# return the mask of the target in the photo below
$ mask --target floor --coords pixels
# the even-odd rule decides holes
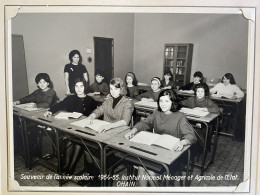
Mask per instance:
[[[219,135],[218,143],[215,157],[214,164],[211,164],[205,172],[204,175],[206,177],[200,177],[200,169],[194,167],[191,174],[193,177],[191,180],[190,186],[235,186],[239,184],[243,180],[244,160],[244,142],[232,141],[232,138],[224,135]],[[24,161],[23,157],[19,154],[16,153],[14,160],[14,169],[15,179],[19,182],[20,186],[59,186],[58,180],[52,178],[55,176],[55,172],[53,172],[41,165],[37,164],[30,170],[27,168],[25,168]],[[69,181],[61,187],[72,186],[80,186],[75,182]],[[118,173],[122,179],[122,175],[126,175],[126,169],[124,169]],[[179,186],[179,182],[176,181],[170,184],[172,186]],[[113,186],[117,186],[121,183],[117,181],[113,183]],[[35,176],[36,178],[27,179],[27,176]],[[83,165],[83,160],[82,158],[79,164]],[[135,186],[139,186],[136,182]]]

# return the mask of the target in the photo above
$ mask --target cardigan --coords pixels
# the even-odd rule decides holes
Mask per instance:
[[[160,89],[158,92],[154,92],[151,88],[150,90],[144,93],[137,96],[136,97],[137,100],[141,100],[143,98],[151,98],[156,102],[158,100],[159,94],[161,91]]]
[[[49,88],[47,91],[43,91],[40,89],[35,90],[35,91],[27,96],[24,97],[20,99],[19,100],[21,104],[33,102],[34,103],[36,103],[37,108],[48,108],[55,103],[56,99],[57,99],[56,92],[52,89]]]
[[[69,112],[77,112],[81,113],[86,116],[90,115],[97,107],[97,103],[93,98],[86,95],[84,98],[81,98],[76,95],[71,95],[69,96],[68,96],[62,101],[52,106],[49,110],[50,112],[55,113],[61,110],[65,110]]]
[[[168,134],[181,139],[185,139],[189,140],[191,144],[196,143],[197,139],[195,135],[194,130],[183,113],[177,112],[172,112],[172,113],[168,115],[161,112],[157,110],[154,111],[154,112],[145,119],[137,123],[134,127],[135,128],[139,131],[143,131],[154,128],[154,133],[161,134]]]
[[[104,95],[108,95],[109,91],[109,89],[108,85],[104,82],[103,82],[100,84],[96,82],[94,82],[94,83],[90,85],[90,91],[91,93],[96,92],[100,92]]]
[[[214,87],[210,89],[210,92],[214,94],[215,93],[217,93],[217,95],[222,96],[224,95],[229,97],[233,97],[235,94],[237,97],[238,98],[242,98],[244,97],[244,93],[241,90],[237,85],[233,84],[224,85],[223,83],[219,83],[214,86]]]
[[[127,92],[126,96],[131,97],[129,98],[134,98],[139,95],[139,90],[137,86],[132,86],[134,87],[127,87]]]
[[[216,103],[215,103],[210,99],[207,97],[206,97],[202,100],[197,100],[197,98],[193,96],[194,97],[191,97],[187,99],[180,102],[181,104],[182,105],[190,108],[201,107],[205,107],[207,108],[209,112],[219,114],[220,111],[219,108]]]
[[[110,98],[103,102],[104,103],[92,112],[96,115],[96,118],[98,118],[103,115],[104,115],[104,121],[111,122],[116,122],[121,120],[125,120],[127,125],[128,124],[129,124],[131,120],[132,113],[134,109],[133,102],[126,97],[124,95],[119,102],[116,105],[114,109],[112,108],[113,102],[113,98]]]

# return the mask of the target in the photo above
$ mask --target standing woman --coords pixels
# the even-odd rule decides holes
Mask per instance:
[[[64,72],[64,76],[66,88],[66,95],[76,94],[75,93],[75,89],[74,87],[75,79],[83,77],[88,84],[88,75],[86,67],[82,64],[82,58],[80,52],[77,50],[73,50],[69,53],[69,57],[70,63],[66,65],[65,64]]]

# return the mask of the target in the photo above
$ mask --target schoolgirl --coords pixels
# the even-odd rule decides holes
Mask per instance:
[[[134,98],[139,95],[139,90],[137,86],[138,81],[137,80],[135,74],[131,72],[128,72],[125,77],[125,82],[127,86],[126,87],[127,92],[126,96],[131,97],[129,98]]]
[[[159,94],[161,91],[160,86],[161,88],[161,82],[159,78],[157,77],[153,77],[151,80],[151,90],[149,90],[146,92],[137,96],[136,97],[137,100],[146,101],[154,102],[155,100],[155,103],[158,99]]]

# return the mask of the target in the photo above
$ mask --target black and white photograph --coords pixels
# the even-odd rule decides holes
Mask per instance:
[[[258,128],[254,114],[260,113],[255,103],[258,86],[255,82],[256,69],[255,61],[256,11],[255,7],[229,7],[119,6],[52,6],[24,6],[5,6],[6,95],[7,125],[6,141],[7,143],[8,191],[47,192],[126,193],[211,193],[222,192],[251,193],[255,186],[256,166],[257,144]]]

